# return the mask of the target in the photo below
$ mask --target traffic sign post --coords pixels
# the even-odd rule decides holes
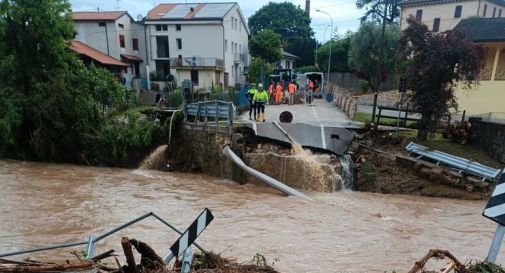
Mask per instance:
[[[501,174],[500,178],[497,183],[490,199],[482,215],[498,223],[498,225],[488,254],[486,260],[493,263],[495,262],[501,246],[505,233],[505,176],[504,169]]]

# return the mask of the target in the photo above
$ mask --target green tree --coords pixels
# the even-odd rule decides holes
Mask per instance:
[[[387,23],[391,23],[395,22],[400,15],[400,11],[399,0],[357,0],[356,5],[359,9],[366,9],[365,14],[361,18],[362,21],[381,22],[384,18],[384,4],[387,2],[388,5],[387,14],[385,18]]]
[[[350,46],[350,33],[346,37],[339,39],[333,40],[331,44],[332,51],[331,54],[331,65],[330,70],[333,72],[348,72],[350,71],[348,59]],[[323,71],[327,71],[328,65],[328,60],[329,54],[330,44],[331,43],[327,42],[318,49],[316,53],[316,62],[319,68]]]
[[[280,36],[268,28],[253,35],[249,41],[249,49],[253,57],[257,58],[261,58],[269,63],[273,63],[278,62],[281,58],[281,43]]]
[[[255,83],[260,81],[261,67],[263,66],[265,78],[266,79],[272,72],[271,66],[262,59],[260,58],[254,58],[250,65],[248,73],[249,81]]]
[[[454,94],[454,87],[455,83],[468,88],[478,85],[478,75],[481,68],[481,63],[483,56],[483,48],[474,44],[460,32],[449,31],[442,33],[433,33],[425,25],[411,17],[407,21],[409,25],[403,32],[400,43],[400,60],[406,64],[405,78],[408,88],[414,91],[414,95],[412,99],[414,109],[422,115],[421,119],[418,123],[418,139],[427,139],[436,129],[443,116],[448,114],[450,108],[457,107],[457,103]]]
[[[378,61],[382,30],[381,26],[370,22],[364,22],[350,40],[349,61],[350,69],[354,70],[357,76],[361,79],[367,81],[370,87],[374,92],[377,91],[379,84],[388,79],[389,76],[395,72],[396,60],[400,34],[397,26],[388,25],[385,32],[383,50],[380,75],[378,81],[376,75],[378,68]]]
[[[285,50],[302,58],[296,63],[301,66],[314,64],[314,53],[316,46],[316,41],[313,37],[314,34],[310,26],[311,20],[310,16],[302,9],[289,2],[277,3],[271,2],[262,7],[253,15],[248,19],[249,27],[253,35],[263,30],[268,29],[272,30],[281,35]]]

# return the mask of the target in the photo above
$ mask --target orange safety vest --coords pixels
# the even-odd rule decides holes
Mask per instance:
[[[280,84],[278,85],[277,85],[276,89],[276,93],[281,94],[282,94],[282,90],[283,90],[282,86]]]
[[[269,93],[272,94],[274,90],[274,86],[275,85],[271,84],[269,86]]]
[[[295,92],[296,86],[295,84],[291,83],[288,85],[288,90],[290,94],[291,92],[291,94]]]
[[[310,80],[309,83],[309,88],[311,88],[311,90],[314,86],[314,84],[312,80]]]

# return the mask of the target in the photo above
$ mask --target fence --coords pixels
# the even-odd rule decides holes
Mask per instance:
[[[185,104],[184,109],[185,121],[187,122],[202,123],[207,125],[209,121],[215,122],[217,128],[218,126],[219,128],[220,120],[225,120],[228,127],[232,128],[234,119],[236,115],[235,107],[232,102],[213,100],[215,101],[195,102],[197,103]]]
[[[337,107],[338,107],[351,118],[354,118],[355,114],[357,110],[357,98],[353,96],[350,92],[345,89],[344,89],[339,86],[331,86],[330,88],[332,91],[334,95],[335,100],[334,100]]]
[[[346,89],[350,92],[357,92],[361,91],[361,87],[363,80],[361,80],[353,73],[330,73],[330,84],[339,86]],[[381,84],[381,90],[392,90],[398,88],[398,80],[396,76],[392,75],[389,79],[382,83]],[[326,72],[325,75],[326,78]]]
[[[482,121],[494,123],[505,124],[505,112],[491,112],[487,113],[484,113],[476,115],[472,115],[472,118],[478,118]]]

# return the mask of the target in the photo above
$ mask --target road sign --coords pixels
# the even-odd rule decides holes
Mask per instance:
[[[483,213],[483,217],[484,216],[494,221],[503,226],[505,226],[505,174],[502,170],[502,173],[497,183],[490,199],[489,200]]]
[[[164,258],[165,263],[168,263],[173,257],[177,257],[183,254],[186,249],[191,246],[196,239],[203,231],[214,218],[211,211],[207,207],[189,227],[174,244],[170,247],[171,253]]]
[[[491,197],[487,204],[485,209],[482,215],[498,223],[498,225],[492,242],[486,260],[490,262],[495,262],[502,243],[505,232],[505,176],[504,169],[502,171]]]

